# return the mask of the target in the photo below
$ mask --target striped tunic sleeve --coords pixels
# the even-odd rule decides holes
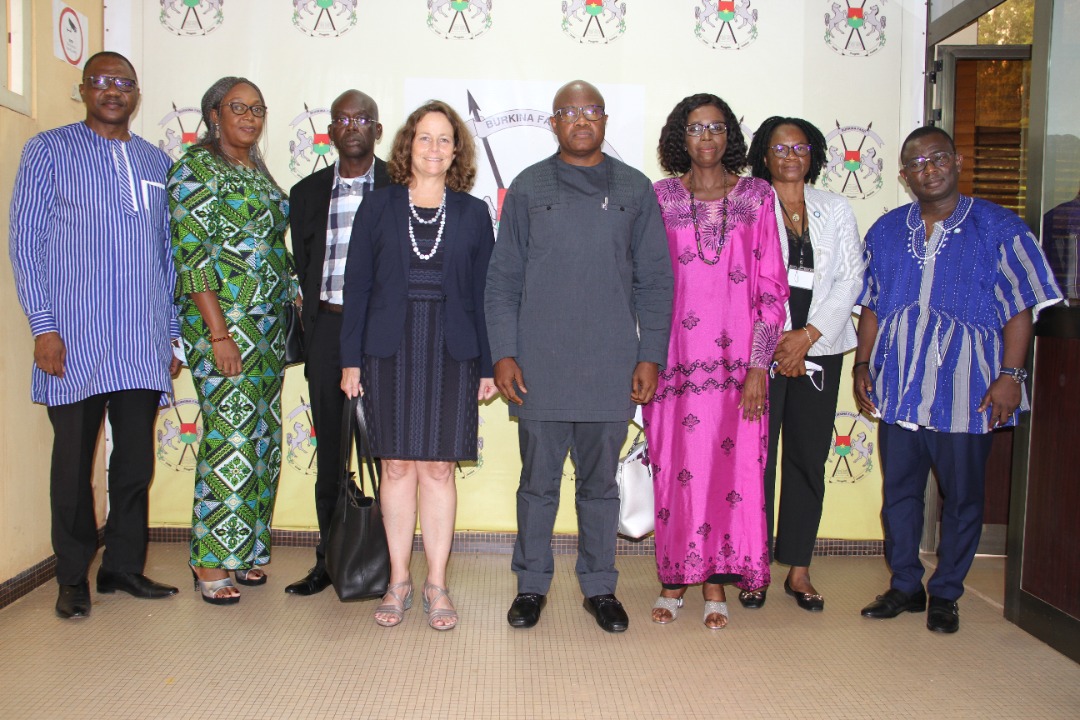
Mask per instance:
[[[1002,326],[1015,315],[1029,308],[1033,308],[1035,316],[1044,307],[1056,302],[1062,297],[1047,261],[1036,241],[1025,225],[1017,217],[1016,227],[1000,244],[1000,256],[994,294],[998,305],[998,313]]]
[[[56,194],[52,187],[53,168],[47,149],[39,137],[33,137],[25,146],[15,182],[10,212],[10,242],[9,251],[13,268],[18,299],[28,319],[33,336],[60,331],[53,314],[46,263],[47,252]]]

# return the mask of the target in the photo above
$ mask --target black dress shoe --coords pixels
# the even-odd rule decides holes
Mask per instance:
[[[519,593],[515,598],[507,614],[507,620],[510,626],[517,628],[531,628],[538,623],[543,608],[546,603],[546,596],[534,593]]]
[[[60,617],[65,619],[86,617],[90,614],[91,604],[89,585],[88,581],[74,585],[59,585],[59,591],[56,606],[56,614]]]
[[[824,599],[820,594],[797,592],[791,588],[789,581],[785,580],[784,587],[786,593],[794,598],[799,606],[806,610],[815,612],[823,610],[824,604]]]
[[[97,592],[105,594],[122,591],[139,598],[152,599],[163,598],[178,594],[178,588],[156,582],[139,573],[119,573],[100,568],[97,577]]]
[[[740,602],[745,609],[759,609],[763,607],[766,601],[767,586],[754,591],[741,591],[738,597]]]
[[[585,599],[584,606],[587,611],[594,616],[599,626],[607,632],[615,633],[627,630],[629,621],[628,617],[622,605],[613,594],[606,594],[589,597]]]
[[[929,603],[927,621],[927,627],[930,631],[945,633],[956,633],[959,628],[959,615],[957,602],[935,597],[929,597]]]
[[[876,600],[862,609],[861,614],[865,617],[877,619],[891,619],[905,612],[916,613],[926,611],[927,597],[924,589],[920,587],[918,591],[913,594],[909,594],[894,588],[889,589],[884,595],[877,596]]]
[[[285,592],[289,594],[295,594],[303,596],[308,596],[316,594],[322,591],[331,585],[331,581],[326,569],[316,566],[309,570],[308,574],[300,580],[292,583],[285,587]]]

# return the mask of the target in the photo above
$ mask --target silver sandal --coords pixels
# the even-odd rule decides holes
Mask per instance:
[[[231,595],[219,596],[218,593],[223,589],[236,587],[231,579],[227,576],[222,579],[210,581],[201,580],[196,573],[195,568],[189,565],[194,579],[194,589],[199,592],[203,600],[209,604],[218,605],[226,605],[235,604],[240,601],[240,595]]]
[[[729,617],[728,609],[726,601],[710,601],[706,600],[704,604],[704,610],[703,621],[710,630],[721,630],[727,626],[727,621]],[[721,614],[725,619],[725,624],[720,626],[714,627],[707,624],[708,617],[714,614]]]
[[[653,616],[653,622],[661,625],[673,623],[678,615],[678,610],[682,608],[684,602],[683,597],[667,597],[660,595],[655,602],[651,609],[663,609],[668,611],[671,615],[670,620],[658,620]]]
[[[404,612],[411,608],[413,597],[413,587],[411,579],[395,584],[388,587],[386,594],[402,605],[398,606],[394,604],[384,603],[375,608],[375,615],[383,614],[392,616],[390,620],[382,620],[377,617],[373,618],[377,624],[384,627],[393,627],[401,623],[404,617]],[[403,599],[397,590],[408,587],[408,591]]]
[[[459,617],[456,609],[431,609],[433,604],[443,597],[450,601],[447,589],[425,582],[422,598],[423,609],[429,616],[428,623],[431,628],[438,631],[447,631],[456,627]],[[433,599],[428,598],[428,589],[433,589],[438,591]],[[450,620],[448,624],[436,625],[434,621],[443,619]]]

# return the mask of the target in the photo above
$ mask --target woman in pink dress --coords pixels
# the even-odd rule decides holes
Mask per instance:
[[[675,282],[672,323],[667,367],[661,372],[656,396],[643,412],[655,482],[656,558],[662,590],[652,610],[653,621],[662,624],[675,620],[688,584],[703,584],[705,626],[722,629],[728,620],[724,583],[732,583],[746,591],[770,584],[763,483],[768,441],[767,392],[768,369],[785,320],[784,304],[789,292],[773,208],[773,192],[767,181],[738,175],[746,166],[746,144],[734,113],[722,99],[708,93],[686,97],[673,109],[661,133],[658,152],[661,165],[672,177],[654,183],[667,232]]]

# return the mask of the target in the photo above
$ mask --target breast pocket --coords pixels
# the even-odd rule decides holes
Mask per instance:
[[[140,191],[141,209],[146,213],[151,223],[155,223],[160,219],[166,218],[168,214],[168,205],[165,184],[142,179]]]

